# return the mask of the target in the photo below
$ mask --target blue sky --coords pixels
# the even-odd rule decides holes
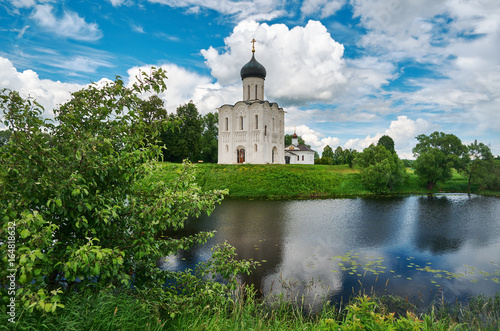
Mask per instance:
[[[277,103],[287,111],[285,127],[288,134],[295,130],[320,153],[325,145],[361,150],[386,133],[393,138],[400,157],[411,158],[417,135],[440,131],[456,134],[465,144],[476,140],[490,145],[494,154],[500,153],[500,2],[493,0],[404,1],[400,0],[305,0],[301,1],[263,0],[121,0],[99,1],[3,0],[0,5],[0,85],[37,98],[46,108],[45,116],[52,117],[52,109],[69,98],[69,93],[90,83],[121,76],[130,84],[138,71],[160,66],[168,70],[167,92],[162,95],[170,112],[192,99],[202,114],[214,110],[223,104],[231,104],[243,98],[239,70],[251,57],[251,39],[256,38],[256,59],[267,68],[266,99]]]

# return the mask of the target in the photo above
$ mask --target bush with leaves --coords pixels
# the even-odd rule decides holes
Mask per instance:
[[[52,312],[63,305],[64,294],[71,291],[97,290],[107,287],[133,287],[140,290],[162,289],[173,275],[157,269],[157,261],[161,258],[206,241],[213,233],[205,232],[188,237],[158,239],[165,230],[182,228],[188,216],[197,216],[204,212],[210,213],[223,197],[224,191],[203,192],[195,182],[194,167],[187,163],[175,183],[158,182],[151,179],[161,150],[159,146],[144,143],[156,140],[158,132],[148,125],[141,110],[143,103],[139,96],[151,92],[162,92],[165,88],[165,73],[160,69],[152,69],[151,73],[143,73],[132,86],[126,87],[120,78],[103,86],[91,85],[80,91],[73,93],[71,99],[54,111],[54,122],[42,118],[43,108],[34,100],[21,98],[17,92],[5,90],[0,92],[0,110],[3,114],[3,122],[12,132],[10,143],[0,147],[0,252],[3,259],[0,271],[0,289],[2,300],[9,300],[7,294],[9,269],[16,269],[16,298],[28,310],[37,308]],[[230,274],[247,271],[250,265],[243,262],[232,264]],[[165,288],[165,294],[175,298],[177,290]],[[15,250],[9,252],[8,239],[15,239]],[[175,124],[167,121],[158,126],[165,129]],[[232,258],[231,252],[226,252],[224,258]],[[14,264],[10,264],[9,256],[15,257]]]
[[[467,147],[463,145],[460,139],[454,135],[436,131],[428,136],[423,134],[416,137],[419,142],[413,150],[414,154],[417,158],[414,164],[415,169],[415,173],[426,186],[428,190],[432,190],[438,182],[444,182],[452,178],[452,168],[459,170],[463,167],[464,158],[467,154]]]
[[[381,193],[391,192],[401,186],[408,177],[403,162],[399,158],[396,153],[392,153],[386,149],[383,145],[376,145],[372,144],[368,148],[364,149],[362,153],[358,153],[355,160],[356,164],[361,167],[361,175],[363,184],[369,191]]]

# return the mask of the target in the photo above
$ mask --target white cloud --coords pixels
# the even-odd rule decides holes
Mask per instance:
[[[37,73],[31,70],[26,70],[20,73],[8,59],[0,57],[0,86],[17,91],[25,98],[29,96],[37,100],[45,109],[44,118],[53,118],[53,109],[70,99],[70,92],[76,91],[84,87],[83,85],[63,83],[39,78]]]
[[[28,8],[32,7],[36,4],[35,0],[12,0],[10,1],[13,6],[17,8]]]
[[[159,96],[164,100],[166,109],[171,113],[175,112],[178,106],[185,104],[192,100],[202,115],[208,112],[214,112],[216,108],[221,106],[225,97],[228,98],[234,92],[230,88],[222,90],[220,85],[211,83],[211,77],[202,76],[194,72],[185,69],[174,64],[166,64],[158,66],[165,70],[168,78],[166,82],[168,89]],[[150,72],[152,66],[146,65],[147,66],[135,67],[128,70],[127,86],[131,86],[136,81],[134,77],[138,76],[140,71],[145,72]],[[237,92],[241,92],[239,88]]]
[[[390,136],[394,141],[396,150],[400,158],[413,159],[412,148],[416,145],[416,141],[415,137],[420,134],[427,134],[433,131],[438,130],[438,126],[431,123],[423,119],[419,118],[415,120],[410,119],[406,116],[398,116],[396,121],[391,121],[389,128],[382,133],[377,133],[372,136],[368,135],[363,139],[358,138],[349,140],[344,144],[344,148],[353,148],[360,152],[365,148],[369,147],[372,144],[377,144],[378,140],[384,135]]]
[[[66,59],[62,59],[58,60],[56,58],[51,64],[52,66],[65,69],[71,72],[79,72],[92,73],[96,72],[96,69],[100,67],[112,67],[113,65],[107,61],[99,59],[82,56],[76,56]]]
[[[85,41],[94,41],[99,39],[103,36],[101,31],[96,23],[88,23],[75,12],[65,11],[62,17],[58,18],[53,12],[54,8],[52,5],[44,4],[44,5],[36,5],[32,17],[39,26],[49,31],[61,36],[73,39]]]
[[[266,25],[251,21],[244,21],[239,23],[225,40],[226,48],[221,52],[211,47],[201,51],[212,74],[221,85],[232,85],[242,81],[239,75],[241,67],[251,58],[251,47],[250,40],[257,39],[255,57],[268,70],[265,84],[266,98],[286,107],[304,105],[316,102],[325,102],[329,104],[349,104],[360,99],[363,95],[377,92],[394,77],[395,65],[372,57],[364,57],[347,61],[343,60],[344,46],[335,41],[322,23],[317,21],[310,21],[304,26],[297,26],[291,29],[283,24]]]
[[[114,7],[118,7],[122,5],[127,1],[125,0],[109,0]]]
[[[321,155],[323,148],[328,145],[334,149],[340,144],[340,139],[335,137],[324,137],[324,135],[316,131],[305,125],[298,125],[300,126],[289,127],[285,127],[285,133],[289,134],[293,134],[295,132],[303,139],[305,143],[311,145],[311,148],[316,151]]]
[[[267,71],[266,84],[266,93],[268,98],[283,103],[298,103],[319,100],[330,100],[336,93],[337,87],[346,83],[346,79],[342,71],[344,67],[343,52],[343,46],[333,40],[323,25],[316,21],[309,21],[305,27],[297,27],[290,29],[283,24],[268,25],[264,24],[259,24],[253,21],[243,21],[235,27],[232,34],[225,39],[226,47],[226,52],[220,54],[213,48],[201,51],[206,60],[206,64],[211,68],[212,75],[222,84],[232,84],[241,80],[239,76],[240,69],[251,57],[251,46],[250,41],[253,37],[257,40],[255,56],[257,60],[265,66]]]
[[[139,25],[132,25],[132,30],[139,33],[145,33],[143,26]]]
[[[320,18],[325,18],[334,15],[346,2],[346,0],[338,0],[334,1],[328,0],[305,0],[302,4],[300,9],[303,16],[307,17],[312,15],[319,14]]]
[[[149,0],[149,2],[163,4],[175,8],[188,8],[187,13],[198,13],[201,8],[213,10],[224,15],[234,16],[239,21],[245,19],[255,20],[259,21],[264,20],[271,20],[285,15],[286,11],[281,9],[286,2],[282,0],[278,1],[274,0],[251,0],[243,1],[221,0]]]

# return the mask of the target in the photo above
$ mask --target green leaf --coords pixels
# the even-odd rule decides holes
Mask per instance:
[[[29,230],[27,229],[23,229],[25,230],[22,230],[20,234],[23,239],[27,237],[31,234]]]

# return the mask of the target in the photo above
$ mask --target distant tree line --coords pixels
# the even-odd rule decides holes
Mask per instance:
[[[382,136],[376,145],[372,144],[361,152],[350,149],[343,150],[339,145],[334,151],[328,144],[324,149],[321,158],[315,160],[315,164],[342,165],[357,166],[360,170],[360,174],[364,185],[368,190],[376,192],[391,192],[403,185],[408,178],[406,168],[414,168],[416,174],[419,178],[423,186],[432,191],[438,183],[443,183],[452,178],[454,171],[467,177],[468,182],[467,191],[471,192],[471,186],[475,185],[479,190],[500,190],[500,157],[494,158],[489,147],[476,141],[465,146],[457,136],[440,132],[435,132],[429,135],[420,135],[415,138],[419,141],[413,151],[416,160],[401,160],[397,155],[393,139],[386,135]]]

